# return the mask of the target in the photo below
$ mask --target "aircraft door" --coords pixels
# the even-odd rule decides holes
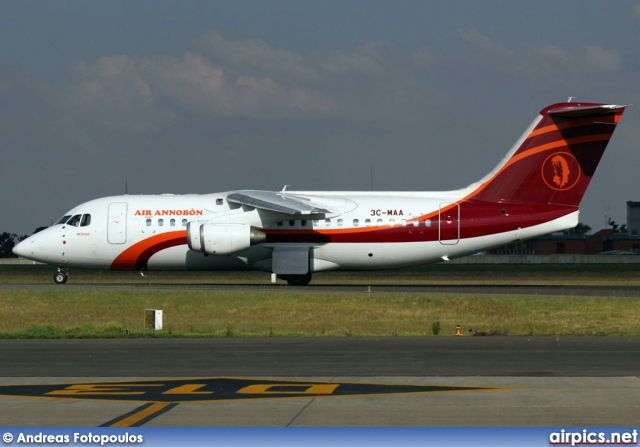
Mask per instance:
[[[441,203],[439,213],[439,240],[442,245],[454,245],[459,242],[460,230],[460,224],[459,220],[460,216],[460,206],[456,203]]]
[[[107,235],[108,242],[112,244],[122,244],[126,242],[127,234],[126,225],[127,227],[127,203],[123,202],[114,202],[109,204],[108,212]]]

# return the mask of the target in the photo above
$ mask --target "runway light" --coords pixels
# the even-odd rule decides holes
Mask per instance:
[[[367,292],[370,293],[371,293],[371,286],[368,286],[368,288]]]
[[[454,335],[457,336],[463,336],[463,334],[461,332],[461,326],[459,325],[456,326],[456,331]]]

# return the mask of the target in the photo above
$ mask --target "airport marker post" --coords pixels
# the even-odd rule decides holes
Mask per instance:
[[[145,329],[162,330],[162,326],[163,312],[162,310],[154,309],[145,309]]]

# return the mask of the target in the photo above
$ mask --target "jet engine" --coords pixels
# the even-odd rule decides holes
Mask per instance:
[[[225,224],[203,223],[197,222],[189,222],[187,226],[187,232],[188,246],[192,250],[208,254],[221,255],[228,255],[242,251],[253,245],[261,243],[266,241],[266,234],[248,225],[242,224]]]

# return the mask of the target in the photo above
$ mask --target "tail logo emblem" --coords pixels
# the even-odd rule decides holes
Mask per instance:
[[[565,152],[550,154],[545,160],[542,166],[542,177],[546,184],[552,189],[559,191],[565,191],[574,187],[577,183],[581,175],[580,167],[578,162],[572,154]]]

